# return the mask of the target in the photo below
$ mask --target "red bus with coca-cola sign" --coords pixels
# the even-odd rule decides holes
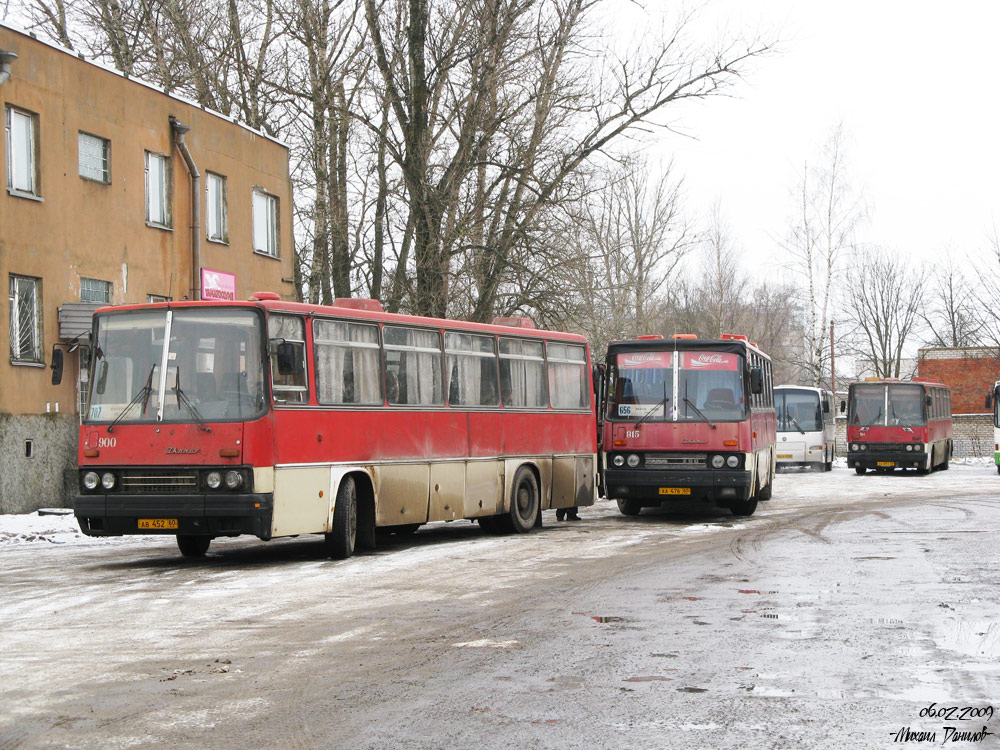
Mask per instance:
[[[848,466],[853,468],[861,476],[870,470],[886,474],[898,468],[912,468],[921,474],[948,468],[953,449],[953,429],[949,386],[917,377],[911,381],[871,378],[866,381],[850,384],[846,405],[843,401],[840,408],[847,411]]]
[[[699,339],[690,335],[676,335],[668,341],[659,335],[612,343],[608,346],[601,412],[600,483],[607,497],[616,499],[621,513],[636,516],[644,506],[658,506],[678,500],[701,499],[730,508],[735,515],[753,515],[759,501],[770,499],[775,468],[776,426],[770,358],[743,335],[724,335],[718,340]]]
[[[79,437],[80,490],[74,511],[85,535],[173,534],[184,556],[203,556],[214,537],[252,534],[262,539],[323,533],[331,556],[342,558],[374,545],[376,526],[405,534],[428,522],[473,519],[490,532],[527,532],[541,523],[541,510],[593,504],[596,467],[595,405],[588,343],[582,336],[536,330],[527,319],[500,319],[492,325],[384,313],[373,300],[337,300],[333,306],[285,302],[272,293],[258,293],[248,302],[176,302],[104,308],[95,313],[87,404]]]

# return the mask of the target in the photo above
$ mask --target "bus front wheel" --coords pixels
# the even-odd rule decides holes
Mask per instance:
[[[758,503],[757,497],[753,497],[747,500],[731,502],[728,507],[729,507],[734,516],[743,516],[745,517],[752,516],[756,510]]]
[[[858,465],[855,465],[855,470],[858,475],[864,475],[866,472],[866,467]]]
[[[325,535],[325,545],[328,555],[335,559],[345,559],[350,557],[354,551],[357,534],[357,490],[353,477],[347,476],[342,481],[338,491],[334,507],[334,513],[332,531]]]
[[[209,548],[212,537],[199,535],[176,535],[176,541],[182,556],[195,558],[204,556]]]
[[[624,515],[629,516],[637,516],[640,512],[642,508],[642,504],[637,500],[629,498],[618,498],[616,501],[620,512]]]
[[[533,471],[528,466],[521,466],[516,473],[512,485],[509,519],[512,531],[519,533],[527,533],[534,527],[539,510],[540,502],[538,483]]]

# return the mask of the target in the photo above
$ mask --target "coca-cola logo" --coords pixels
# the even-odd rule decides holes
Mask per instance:
[[[727,364],[728,362],[727,358],[719,354],[701,354],[690,359],[690,366],[697,368],[698,367],[705,367],[715,365]]]
[[[625,356],[622,361],[622,364],[626,366],[638,366],[647,363],[663,362],[664,358],[664,355],[657,353],[640,353]]]

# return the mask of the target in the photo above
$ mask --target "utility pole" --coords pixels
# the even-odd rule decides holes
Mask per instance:
[[[834,395],[834,399],[836,399],[835,363],[834,342],[834,321],[831,319],[830,326],[830,348],[831,370],[831,391]]]

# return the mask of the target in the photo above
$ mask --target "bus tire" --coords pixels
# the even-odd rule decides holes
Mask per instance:
[[[338,490],[334,508],[333,528],[331,532],[325,534],[325,546],[327,554],[333,559],[347,559],[353,554],[357,535],[357,492],[354,477],[348,476],[342,480]]]
[[[620,498],[616,500],[620,512],[626,516],[638,516],[643,506],[638,500],[627,498]]]
[[[755,500],[762,501],[766,501],[770,500],[772,496],[773,480],[773,475],[766,485],[758,488],[755,494]],[[744,515],[751,515],[753,511],[750,513]]]
[[[832,460],[824,463],[823,468],[823,472],[828,472],[832,471],[833,466],[833,462]]]
[[[918,475],[926,475],[932,472],[934,467],[934,451],[933,446],[931,452],[926,459],[924,466],[918,467],[916,471]]]
[[[177,535],[176,540],[179,550],[184,557],[195,558],[203,557],[207,552],[213,537],[201,535]]]
[[[528,533],[535,525],[540,505],[540,499],[538,483],[533,471],[527,466],[521,466],[515,474],[512,484],[509,515],[510,531],[517,533]]]
[[[855,465],[855,470],[857,475],[864,475],[866,472],[866,467],[858,465]]]
[[[950,464],[952,452],[952,447],[950,441],[947,445],[945,452],[945,457],[942,463],[939,468],[942,470],[947,470],[950,468]]]
[[[736,516],[748,517],[753,515],[756,510],[758,503],[758,497],[753,497],[747,500],[730,502],[728,506],[732,513]]]

